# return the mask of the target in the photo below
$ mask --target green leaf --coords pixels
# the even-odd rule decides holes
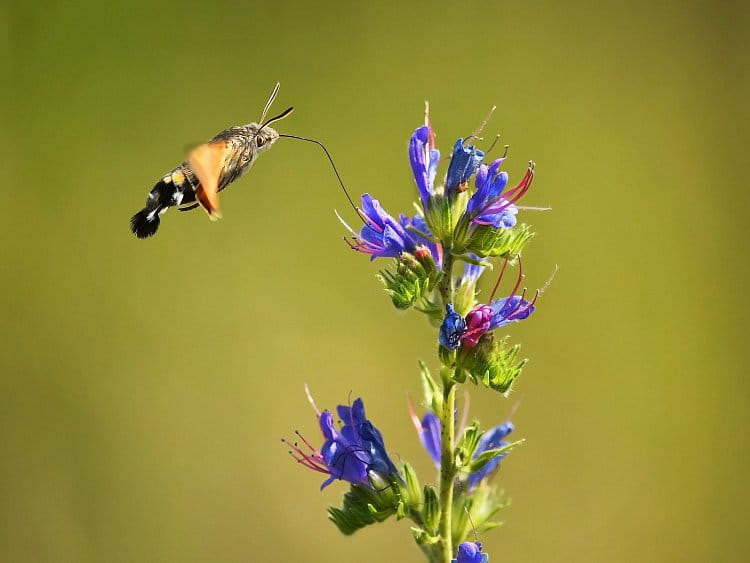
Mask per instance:
[[[420,371],[424,396],[425,405],[430,405],[433,412],[442,412],[442,394],[440,389],[434,379],[433,379],[427,366],[422,360],[419,360]]]
[[[458,357],[458,367],[466,371],[474,383],[482,382],[485,386],[505,394],[510,388],[513,382],[520,374],[528,360],[517,360],[521,345],[515,345],[509,348],[507,346],[507,337],[496,341],[492,333],[486,333],[475,347],[467,350]]]
[[[484,468],[487,464],[498,456],[511,450],[526,441],[522,439],[509,444],[501,448],[496,448],[484,451],[471,461],[467,466],[467,472],[472,473],[479,471]]]

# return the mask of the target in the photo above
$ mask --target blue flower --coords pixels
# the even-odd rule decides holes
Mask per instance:
[[[505,158],[503,157],[494,161],[489,167],[483,163],[479,168],[475,182],[477,190],[470,199],[467,208],[466,213],[473,224],[482,225],[491,225],[496,228],[507,228],[515,226],[518,209],[514,204],[527,192],[531,185],[534,176],[533,165],[529,166],[526,173],[520,183],[515,187],[505,192],[508,180],[507,172],[499,171],[500,166]]]
[[[434,182],[440,157],[440,152],[434,146],[434,134],[430,126],[423,126],[416,129],[410,138],[409,147],[409,158],[415,181],[417,185],[424,209],[427,209],[430,196],[434,194]]]
[[[397,257],[403,252],[413,253],[421,239],[407,231],[403,225],[382,209],[379,202],[368,194],[363,194],[362,201],[361,216],[365,222],[358,234],[339,217],[342,223],[353,234],[353,241],[348,243],[352,249],[371,255],[371,259],[379,257]]]
[[[448,349],[455,349],[459,347],[461,337],[465,331],[466,327],[465,320],[455,310],[452,304],[446,304],[446,315],[440,327],[439,334],[439,341],[442,346]]]
[[[514,429],[512,422],[508,421],[487,431],[482,437],[479,442],[474,457],[488,450],[501,448],[510,445],[508,441],[504,440]],[[507,452],[497,455],[480,470],[469,475],[469,487],[474,488],[484,478],[496,469],[503,458],[507,456]]]
[[[482,553],[482,547],[480,542],[464,542],[459,545],[457,556],[457,558],[452,560],[452,563],[487,563],[489,559],[488,554]]]
[[[297,461],[310,469],[329,475],[328,479],[321,485],[321,490],[337,479],[364,486],[371,487],[370,477],[371,471],[385,478],[392,476],[402,479],[396,467],[391,460],[386,450],[382,434],[366,417],[363,400],[359,397],[351,406],[339,405],[336,410],[343,424],[338,431],[333,422],[333,414],[327,410],[319,413],[319,423],[325,442],[318,451],[297,432],[306,449],[296,443],[290,444],[292,457]]]
[[[418,431],[421,443],[438,468],[441,463],[441,425],[440,420],[433,412],[429,411],[423,416]]]
[[[457,191],[463,191],[463,187],[474,174],[484,158],[484,152],[473,146],[463,146],[463,139],[459,138],[455,143],[447,174],[445,189],[447,195],[450,195]]]

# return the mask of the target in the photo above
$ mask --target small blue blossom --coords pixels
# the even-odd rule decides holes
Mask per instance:
[[[442,442],[440,420],[433,412],[428,411],[424,416],[419,424],[415,423],[421,443],[437,467],[441,464],[441,446]],[[485,432],[479,442],[473,457],[474,459],[487,450],[503,448],[510,443],[503,439],[508,436],[514,429],[512,422],[508,421]],[[470,474],[468,480],[469,487],[473,489],[483,479],[496,469],[508,452],[497,455],[480,470]]]
[[[486,267],[466,262],[464,265],[464,270],[458,281],[458,284],[464,286],[474,285],[482,274]],[[467,256],[476,261],[480,261],[480,258],[476,255],[468,252]]]
[[[446,304],[446,315],[440,327],[439,334],[439,341],[442,346],[448,349],[455,349],[459,347],[461,338],[466,328],[465,320],[455,310],[452,304]]]
[[[325,442],[318,451],[297,432],[307,450],[297,444],[290,444],[292,457],[301,464],[320,473],[328,474],[329,478],[321,485],[321,490],[337,479],[347,481],[351,483],[371,487],[370,474],[373,472],[385,478],[392,476],[402,479],[386,450],[382,434],[366,417],[363,400],[358,397],[351,406],[339,405],[336,410],[343,424],[338,431],[333,422],[333,414],[327,410],[319,413],[319,423]]]
[[[458,549],[457,558],[452,560],[452,563],[488,563],[489,558],[487,553],[482,553],[482,547],[480,542],[464,542],[459,545]]]
[[[409,147],[409,159],[422,202],[423,208],[427,209],[430,196],[434,194],[434,182],[440,157],[440,152],[434,147],[434,134],[430,126],[426,125],[416,129],[410,138]]]
[[[487,431],[480,440],[474,457],[488,450],[501,448],[510,445],[508,441],[504,440],[514,429],[512,422],[508,421]],[[507,452],[498,455],[491,460],[480,470],[470,474],[468,481],[470,488],[474,488],[480,481],[496,469],[499,465],[503,458],[507,457]]]
[[[368,194],[363,194],[362,201],[361,216],[365,222],[358,234],[339,217],[344,226],[353,234],[353,241],[349,244],[352,249],[371,255],[371,259],[379,257],[397,257],[403,252],[414,252],[421,239],[406,230],[403,225],[384,210],[378,201]]]
[[[459,138],[455,143],[447,174],[445,189],[447,195],[450,195],[457,191],[462,191],[461,186],[465,185],[474,174],[484,158],[484,152],[478,149],[474,146],[464,146],[463,139]]]

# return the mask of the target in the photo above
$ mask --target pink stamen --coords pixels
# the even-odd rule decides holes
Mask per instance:
[[[318,472],[330,475],[330,471],[326,468],[321,467],[313,464],[306,459],[302,459],[298,458],[290,451],[289,453],[293,459],[302,465],[317,472]]]
[[[489,301],[490,302],[492,301],[498,288],[503,276],[505,270],[508,263],[507,257],[504,261],[502,268],[499,274],[498,278],[490,296]]]
[[[305,439],[298,430],[295,430],[295,435],[297,435],[313,453],[317,453],[317,451],[315,447],[310,444],[310,442]]]
[[[420,435],[423,433],[423,428],[422,430],[421,422],[418,416],[415,411],[414,405],[410,397],[407,395],[407,402],[411,419],[417,433]]]
[[[510,294],[509,298],[514,296],[518,288],[519,287],[524,276],[522,272],[522,266],[521,257],[519,256],[518,258],[519,272],[516,284]]]

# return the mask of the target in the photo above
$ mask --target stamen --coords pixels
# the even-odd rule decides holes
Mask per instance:
[[[522,267],[521,258],[519,254],[518,258],[519,272],[516,284],[510,294],[509,298],[513,296],[514,296],[524,277],[523,273],[522,272]]]
[[[550,207],[546,207],[526,206],[516,206],[518,210],[531,211],[549,211],[553,209]]]
[[[490,302],[492,301],[498,288],[503,276],[503,275],[508,263],[508,259],[506,257],[505,259],[502,268],[499,274],[498,278],[490,296],[489,301]]]
[[[317,453],[317,450],[311,445],[309,441],[307,441],[301,433],[297,430],[294,431],[295,435],[297,435],[313,453]]]
[[[311,395],[308,384],[306,382],[304,385],[307,398],[313,409],[318,417],[319,419],[321,412],[317,407]]]
[[[484,128],[496,109],[496,104],[491,109],[486,117],[482,122],[475,132],[465,139],[464,144],[470,139],[474,138],[478,138]]]
[[[487,156],[493,149],[499,140],[500,136],[499,132],[489,147],[485,152],[485,156]],[[507,150],[507,146],[506,144],[506,148]]]

